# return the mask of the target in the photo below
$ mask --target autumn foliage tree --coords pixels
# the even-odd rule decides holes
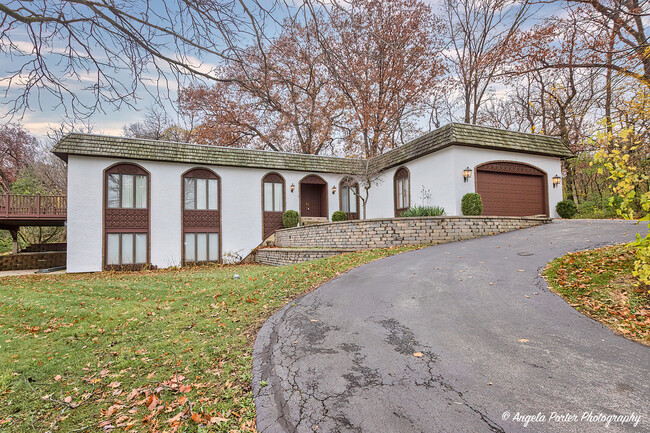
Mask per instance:
[[[192,132],[192,139],[200,143],[316,154],[331,146],[334,139],[334,123],[341,115],[342,106],[340,96],[335,92],[323,62],[323,57],[318,47],[313,23],[307,26],[287,21],[285,31],[267,46],[255,45],[246,49],[241,62],[230,62],[223,73],[232,80],[210,86],[201,85],[184,88],[180,93],[180,106],[183,113],[194,116],[197,125]]]
[[[413,120],[422,113],[423,106],[440,88],[440,82],[445,70],[441,53],[443,46],[442,35],[444,27],[440,19],[435,16],[429,6],[417,0],[357,0],[350,3],[348,8],[335,7],[330,14],[330,26],[320,34],[321,47],[325,57],[328,71],[345,102],[345,113],[339,125],[348,154],[370,158],[394,147],[413,134],[415,127]]]
[[[0,129],[0,190],[5,192],[10,190],[10,186],[17,178],[21,170],[33,161],[34,154],[33,153],[36,146],[36,139],[20,125],[14,124],[5,124]]]
[[[307,15],[303,23],[287,19],[282,35],[266,44],[256,44],[246,50],[241,62],[228,63],[223,74],[233,79],[211,86],[194,86],[183,89],[180,95],[180,105],[183,112],[195,116],[199,121],[192,138],[197,142],[223,145],[252,147],[317,154],[343,143],[346,154],[371,157],[388,149],[415,130],[413,120],[421,113],[423,105],[437,88],[437,80],[444,71],[439,58],[442,42],[437,36],[442,28],[429,7],[418,0],[355,0],[346,8],[332,7],[327,13],[317,12]]]

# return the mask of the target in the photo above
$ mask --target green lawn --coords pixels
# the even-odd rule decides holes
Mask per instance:
[[[567,254],[549,263],[544,272],[552,290],[560,295],[571,305],[584,314],[604,324],[614,331],[631,339],[650,346],[650,288],[641,286],[638,280],[631,275],[634,268],[634,250],[625,244],[604,248]]]
[[[293,298],[354,267],[373,260],[417,248],[403,247],[354,253],[278,268],[256,265],[201,267],[192,269],[72,275],[29,276],[0,279],[0,431],[109,431],[113,428],[126,431],[255,431],[255,412],[251,387],[252,346],[258,329],[271,314]]]

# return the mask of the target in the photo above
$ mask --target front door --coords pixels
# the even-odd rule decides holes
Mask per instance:
[[[323,185],[315,184],[301,184],[301,215],[307,217],[321,217],[321,205]]]

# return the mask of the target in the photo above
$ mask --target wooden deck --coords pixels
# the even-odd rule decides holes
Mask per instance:
[[[11,229],[22,226],[64,226],[67,215],[67,201],[66,196],[60,195],[19,195],[5,194],[0,196],[0,229]]]

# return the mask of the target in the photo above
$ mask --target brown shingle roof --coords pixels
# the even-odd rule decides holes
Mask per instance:
[[[354,159],[281,152],[222,147],[163,141],[74,133],[66,136],[57,143],[52,152],[65,159],[69,154],[76,155],[94,156],[218,165],[328,173],[352,174],[362,172],[366,161]],[[529,134],[467,124],[452,123],[415,139],[404,145],[370,160],[371,167],[381,170],[401,164],[452,145],[460,145],[552,156],[564,158],[573,156],[572,152],[559,138],[533,134]]]
[[[355,173],[362,169],[363,161],[355,159],[270,151],[200,145],[185,143],[128,138],[109,136],[73,133],[62,138],[54,147],[53,152],[64,159],[68,155],[76,155],[110,157],[143,160],[165,161],[226,166],[232,166],[330,173]]]
[[[415,139],[404,145],[371,159],[371,166],[384,169],[398,165],[452,145],[459,145],[552,156],[563,158],[572,157],[573,153],[563,142],[560,138],[536,134],[524,133],[481,126],[458,123],[451,123]]]

